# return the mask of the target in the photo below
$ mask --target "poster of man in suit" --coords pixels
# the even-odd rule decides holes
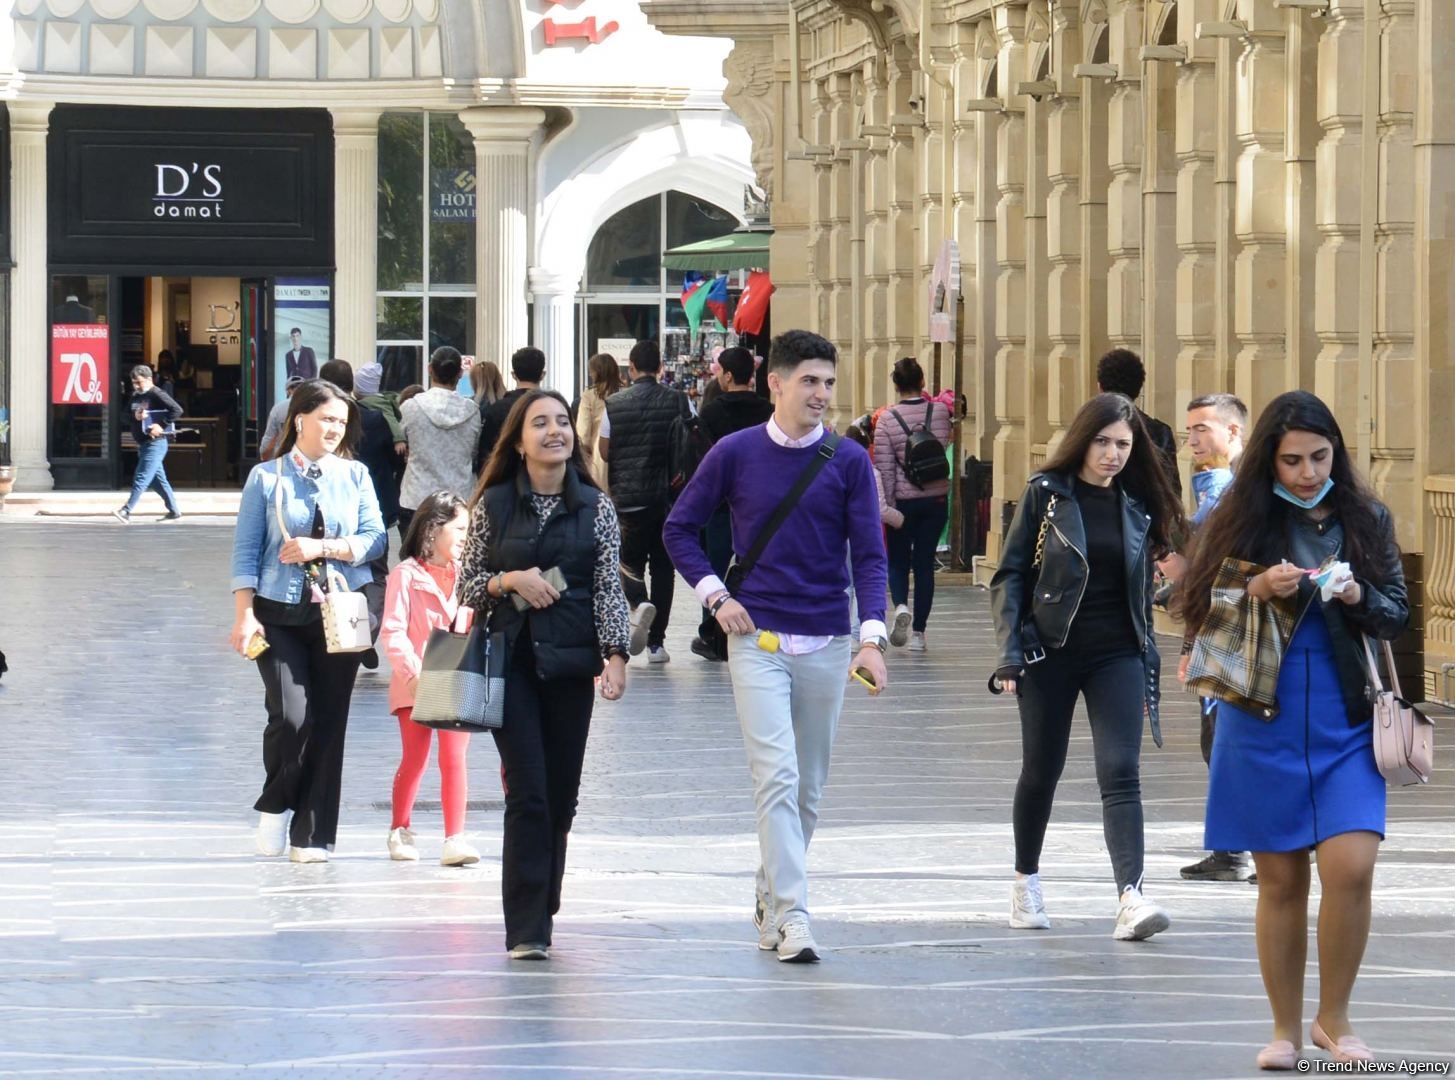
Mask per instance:
[[[286,377],[297,376],[306,379],[317,378],[318,367],[314,349],[303,344],[303,330],[298,327],[294,327],[289,331],[290,345],[285,357]]]
[[[322,362],[331,356],[331,291],[327,278],[280,278],[275,280],[273,326],[278,328],[274,335],[271,398],[274,403],[284,399],[287,380],[294,376],[306,379],[316,378]]]

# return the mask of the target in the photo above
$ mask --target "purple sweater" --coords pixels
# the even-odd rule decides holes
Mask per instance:
[[[801,636],[844,635],[850,632],[846,546],[852,557],[853,578],[860,620],[884,620],[887,567],[873,468],[863,447],[842,439],[833,458],[822,470],[771,541],[737,597],[759,627]],[[794,449],[779,446],[770,437],[764,424],[729,435],[714,444],[681,494],[664,526],[663,540],[676,568],[692,586],[714,573],[699,543],[699,531],[724,499],[731,505],[733,549],[742,558],[818,449],[818,445]]]

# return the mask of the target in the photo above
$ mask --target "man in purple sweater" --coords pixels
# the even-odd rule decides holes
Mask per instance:
[[[773,416],[764,424],[728,435],[713,445],[667,519],[662,538],[675,565],[729,635],[737,636],[729,650],[729,670],[754,785],[761,859],[757,873],[755,917],[760,947],[786,962],[816,962],[820,957],[809,927],[805,862],[846,686],[851,672],[863,668],[879,694],[888,683],[883,654],[888,645],[884,620],[887,571],[873,467],[863,447],[843,439],[733,595],[715,574],[698,542],[699,531],[724,500],[730,505],[734,553],[741,560],[827,438],[822,422],[836,382],[836,349],[821,336],[796,329],[773,339],[768,362],[768,381],[776,402]],[[861,626],[857,651],[850,643],[850,564]]]

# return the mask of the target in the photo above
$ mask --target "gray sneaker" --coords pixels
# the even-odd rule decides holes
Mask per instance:
[[[777,949],[781,937],[776,926],[769,918],[762,897],[755,897],[754,925],[758,932],[758,947],[761,951],[770,952]]]
[[[123,523],[129,523],[131,517],[131,513],[125,506],[112,511],[112,516]]]
[[[781,927],[781,939],[777,945],[777,954],[779,962],[792,963],[819,963],[818,947],[812,936],[807,915],[796,911],[783,920]]]
[[[1180,875],[1183,879],[1197,881],[1248,881],[1254,873],[1248,852],[1214,851],[1202,859],[1181,869]]]

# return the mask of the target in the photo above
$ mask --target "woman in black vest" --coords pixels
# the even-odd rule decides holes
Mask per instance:
[[[559,910],[567,839],[575,811],[597,675],[604,699],[618,700],[624,694],[629,640],[628,610],[620,582],[620,531],[614,506],[592,483],[575,439],[567,401],[554,391],[530,390],[514,404],[485,467],[472,505],[470,529],[461,559],[460,601],[488,619],[491,630],[506,633],[508,656],[503,727],[493,733],[503,764],[505,792],[502,886],[507,948],[514,959],[547,959],[554,915]],[[552,568],[564,575],[565,591],[558,591],[543,576]],[[512,601],[515,594],[526,603],[523,611]]]

